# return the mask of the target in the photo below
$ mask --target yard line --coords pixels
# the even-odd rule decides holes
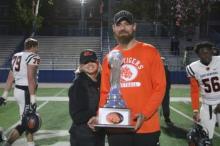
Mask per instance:
[[[64,96],[58,96],[63,93],[64,90],[65,92],[65,89],[62,89],[60,92],[53,96],[49,96],[37,97],[37,101],[69,101],[69,98]],[[186,102],[191,102],[191,99],[187,97],[171,97],[170,100],[172,102],[181,102],[179,101]],[[15,99],[12,97],[10,97],[6,100],[10,101],[14,101]]]
[[[21,122],[20,121],[19,119],[17,122],[7,129],[4,133],[4,134],[8,134],[9,132],[10,131],[17,125]],[[45,101],[41,104],[38,106],[37,111],[39,110],[46,105],[49,101],[50,100],[47,100]],[[65,89],[64,87],[63,89],[54,95],[54,97],[56,97],[63,93]]]
[[[69,138],[69,134],[68,130],[40,130],[36,132],[35,136],[35,140],[40,140],[52,138],[59,137],[64,137],[68,136]],[[46,146],[70,146],[70,142],[68,141],[58,141],[58,142],[51,145],[43,145]],[[19,139],[15,141],[14,145],[19,146],[24,146],[24,143],[26,143],[26,138],[19,138]],[[105,140],[105,146],[109,146],[107,141],[107,137]]]
[[[39,132],[38,130],[36,134],[35,132],[35,140],[39,140],[52,138],[59,137],[69,136],[69,134],[68,130],[39,130]],[[27,138],[23,137],[15,141],[15,143],[13,143],[14,145],[19,146],[24,146],[25,142],[26,144],[26,139]],[[70,146],[69,141],[66,141],[64,145],[64,142],[62,146]],[[50,146],[48,145],[43,145],[46,146]],[[49,145],[52,146],[54,145]]]
[[[58,93],[53,96],[54,97],[58,96],[63,93],[66,89],[67,88],[63,88],[63,89],[58,92]]]
[[[54,96],[45,96],[43,97],[37,97],[37,101],[69,101],[69,98],[68,97]],[[12,97],[10,97],[6,100],[10,101],[14,101],[16,100]]]
[[[172,106],[170,106],[170,110],[171,109],[177,113],[181,115],[187,119],[191,121],[193,121],[193,119],[189,116],[177,109]],[[220,137],[220,133],[219,133],[215,131],[214,134],[219,137]]]
[[[68,130],[40,130],[36,132],[35,136],[35,140],[39,140],[44,139],[58,137],[69,136],[69,134]],[[21,138],[17,141],[24,141],[27,139],[25,138]]]

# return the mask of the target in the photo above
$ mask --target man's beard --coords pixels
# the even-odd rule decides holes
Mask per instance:
[[[125,45],[129,43],[134,37],[134,33],[130,34],[126,36],[116,36],[115,34],[116,40],[117,38],[118,43]]]

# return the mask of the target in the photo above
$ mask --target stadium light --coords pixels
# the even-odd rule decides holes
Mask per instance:
[[[80,0],[81,5],[82,5],[86,3],[86,0]]]

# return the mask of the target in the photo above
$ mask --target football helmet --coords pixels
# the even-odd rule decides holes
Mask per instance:
[[[208,133],[204,130],[202,126],[198,124],[194,124],[193,128],[191,128],[187,134],[187,141],[188,139],[189,146],[210,146],[212,145],[211,141],[208,136]]]
[[[37,113],[28,113],[30,114],[25,114],[27,115],[23,116],[22,123],[24,126],[27,132],[34,133],[40,129],[42,122],[40,115]]]

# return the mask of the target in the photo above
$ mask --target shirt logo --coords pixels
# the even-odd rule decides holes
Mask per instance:
[[[141,83],[139,82],[132,82],[137,76],[138,75],[138,71],[137,67],[131,64],[124,64],[121,68],[121,85],[122,89],[124,87],[140,87],[141,85]]]
[[[93,55],[93,52],[89,51],[85,51],[83,55],[84,56],[89,56]]]
[[[138,71],[136,67],[130,64],[124,64],[121,68],[121,77],[122,81],[131,81],[135,79],[137,77]]]

